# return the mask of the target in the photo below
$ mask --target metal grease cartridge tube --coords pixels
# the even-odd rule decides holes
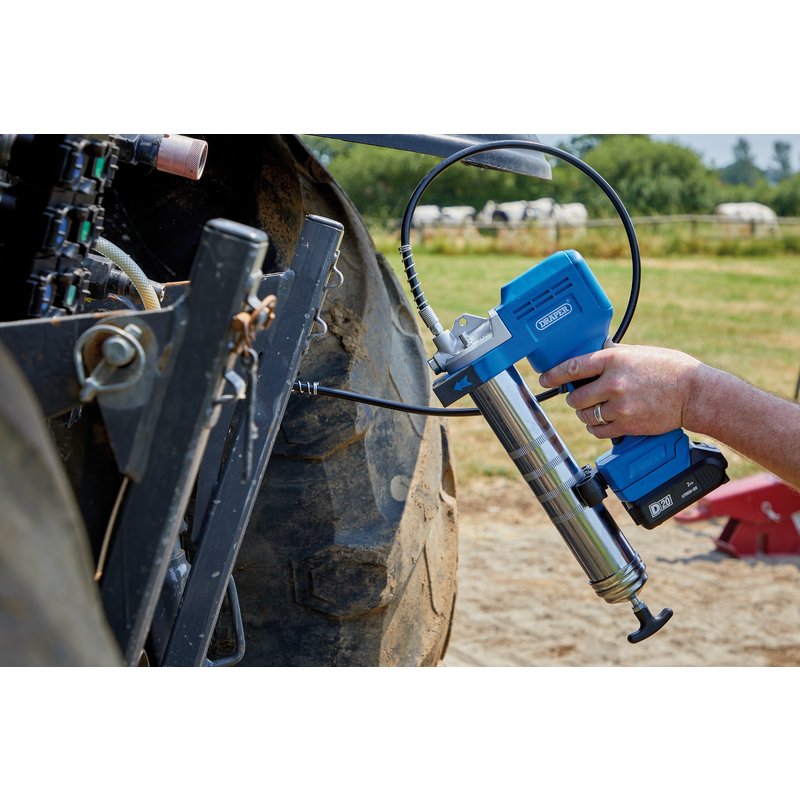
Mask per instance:
[[[472,391],[471,397],[503,445],[588,577],[590,584],[597,594],[609,603],[636,602],[635,594],[647,580],[645,566],[641,558],[628,542],[602,503],[592,508],[586,507],[572,489],[583,476],[583,472],[516,369],[512,367]]]

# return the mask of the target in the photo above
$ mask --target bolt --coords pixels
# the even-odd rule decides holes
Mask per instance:
[[[443,368],[439,364],[435,357],[431,357],[427,362],[430,367],[435,374],[440,374],[443,372]]]
[[[110,365],[116,367],[121,367],[127,365],[133,360],[136,351],[131,343],[125,339],[119,336],[111,336],[104,341],[102,345],[102,351],[104,360]]]

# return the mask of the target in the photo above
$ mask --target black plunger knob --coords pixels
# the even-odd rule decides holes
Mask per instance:
[[[660,630],[669,620],[673,615],[672,609],[666,608],[661,611],[661,613],[654,617],[646,605],[642,604],[639,608],[633,611],[640,623],[640,627],[638,631],[630,633],[627,638],[630,643],[637,643],[647,638]]]

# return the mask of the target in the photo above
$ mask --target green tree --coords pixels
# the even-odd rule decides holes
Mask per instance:
[[[410,197],[419,182],[441,158],[361,144],[345,143],[305,136],[306,143],[320,156],[330,172],[348,194],[364,217],[371,223],[385,225],[396,222],[401,218]],[[499,202],[545,196],[551,191],[549,182],[501,171],[457,164],[439,175],[425,193],[420,203],[440,205],[468,205],[480,210],[489,199]]]
[[[774,194],[771,202],[771,206],[780,217],[795,217],[800,216],[800,174],[794,174],[779,183],[774,189]]]
[[[723,183],[734,185],[743,184],[747,186],[754,187],[765,178],[764,173],[756,165],[751,151],[750,144],[746,139],[741,138],[736,141],[733,150],[734,162],[720,170],[720,177]]]
[[[306,144],[316,153],[328,170],[340,184],[362,214],[371,222],[384,222],[395,219],[402,215],[406,203],[415,186],[437,159],[409,152],[393,150],[386,148],[314,137],[303,137]],[[422,202],[429,202],[427,196]]]
[[[567,142],[559,143],[558,147],[582,159],[589,152],[604,140],[611,138],[614,134],[581,134],[573,135]]]
[[[584,160],[610,183],[632,215],[695,213],[706,213],[713,206],[716,180],[697,153],[676,143],[656,141],[645,135],[615,135],[603,137],[596,146],[584,154]],[[593,216],[613,216],[615,212],[610,202],[588,177],[568,165],[559,165],[554,171],[554,195],[560,203],[572,200],[584,203]]]
[[[777,140],[773,142],[773,159],[775,166],[769,172],[769,178],[774,183],[779,183],[791,176],[792,172],[791,163],[791,144],[785,141]]]
[[[744,186],[722,187],[717,172],[707,168],[697,152],[673,142],[656,141],[645,135],[596,134],[576,136],[561,146],[565,149],[579,155],[610,182],[632,215],[695,213],[710,213],[716,203],[731,199],[764,199],[772,189],[763,178],[756,191]],[[400,220],[413,189],[439,158],[385,148],[306,137],[307,144],[322,156],[330,172],[339,182],[365,217],[372,223],[386,225]],[[582,201],[593,216],[613,217],[616,212],[602,191],[584,174],[567,163],[552,158],[553,182],[460,164],[442,173],[425,193],[420,203],[441,205],[470,205],[480,210],[488,200],[502,202],[551,196],[561,203]],[[737,197],[746,190],[750,197]]]

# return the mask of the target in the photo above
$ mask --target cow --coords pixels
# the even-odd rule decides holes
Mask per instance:
[[[584,205],[580,203],[557,204],[553,198],[548,197],[530,201],[518,201],[499,203],[490,200],[484,207],[478,216],[478,220],[483,224],[494,222],[503,222],[511,224],[519,224],[525,222],[535,222],[546,225],[553,226],[559,225],[566,226],[583,227],[588,219],[588,213]]]
[[[722,221],[736,223],[749,224],[753,233],[760,231],[765,231],[773,233],[779,230],[777,213],[767,206],[756,202],[729,202],[718,205],[714,211],[714,215]]]
[[[757,222],[769,224],[777,224],[777,215],[772,209],[765,205],[755,202],[729,202],[718,205],[715,209],[714,214],[725,219],[746,222]]]
[[[441,208],[441,224],[453,226],[467,225],[471,225],[475,222],[476,210],[473,206],[450,206]]]
[[[431,226],[439,223],[442,218],[442,213],[439,207],[435,205],[419,205],[414,211],[411,222],[412,228],[417,228]]]
[[[519,224],[525,221],[527,217],[528,201],[514,201],[499,203],[489,200],[479,214],[479,221],[484,224],[497,223]]]
[[[581,203],[569,203],[565,204],[555,204],[552,210],[551,218],[554,223],[559,226],[580,228],[584,227],[588,219],[588,212],[585,206]]]
[[[526,219],[531,220],[543,221],[549,219],[553,214],[556,204],[554,198],[541,198],[527,203],[526,215]]]

